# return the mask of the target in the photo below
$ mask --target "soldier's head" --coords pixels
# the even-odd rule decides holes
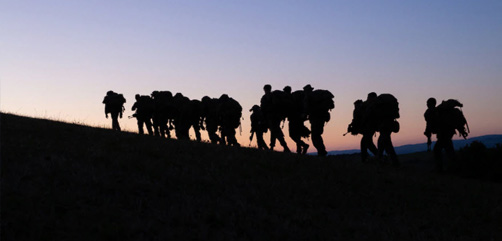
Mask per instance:
[[[136,100],[138,101],[140,98],[140,94],[136,94],[135,97]]]
[[[362,105],[363,103],[364,102],[360,99],[359,99],[355,101],[354,104],[355,108],[356,108]]]
[[[204,103],[209,101],[210,99],[210,97],[209,96],[205,96],[201,99],[202,103],[203,101]]]
[[[293,89],[289,86],[285,86],[283,89],[284,92],[288,94],[291,94],[292,90]]]
[[[250,113],[252,110],[253,112],[256,111],[260,110],[260,106],[256,105],[255,105],[250,109]]]
[[[219,99],[222,101],[227,101],[229,98],[230,97],[226,94],[222,94]]]
[[[304,92],[311,93],[314,88],[309,84],[307,84],[307,85],[303,87]]]
[[[435,107],[437,103],[435,98],[432,97],[428,99],[427,102],[427,107],[429,108],[433,108]]]
[[[180,98],[185,97],[180,93],[179,92],[175,94],[174,97],[175,98],[179,99]]]
[[[367,101],[369,101],[373,100],[377,98],[377,94],[374,92],[370,92],[367,96]]]
[[[271,85],[267,84],[263,87],[264,92],[267,93],[271,93],[271,87],[272,89]]]
[[[156,90],[152,92],[151,95],[151,96],[155,98],[159,93],[159,91],[156,91]]]
[[[107,96],[111,96],[115,93],[114,92],[110,90],[110,91],[107,92]]]

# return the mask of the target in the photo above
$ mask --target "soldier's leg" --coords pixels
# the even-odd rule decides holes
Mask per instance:
[[[378,150],[376,146],[373,141],[373,137],[375,133],[376,132],[372,131],[367,133],[368,142],[367,143],[367,148],[372,152],[374,156],[377,156],[378,154]]]
[[[310,120],[311,126],[312,143],[317,150],[318,152],[318,156],[326,156],[327,152],[321,135],[322,135],[324,126],[324,121],[320,120],[317,120],[313,119],[315,120]]]
[[[387,132],[389,133],[386,133],[386,145],[385,150],[389,156],[394,166],[399,166],[400,164],[396,153],[392,143],[391,136],[391,132]]]
[[[442,150],[444,147],[444,141],[445,143],[444,137],[440,134],[438,134],[436,143],[433,148],[435,165],[436,165],[436,170],[440,172],[444,171],[442,156]]]
[[[144,121],[143,118],[139,117],[137,117],[137,123],[138,129],[138,133],[142,135],[143,133],[144,135],[143,125]]]
[[[228,135],[227,137],[229,145],[237,146],[241,146],[240,145],[237,141],[236,136],[235,138],[236,133],[235,129],[230,127],[229,126],[228,132],[227,130]]]
[[[368,152],[367,150],[368,148],[367,143],[368,143],[367,139],[368,139],[366,134],[363,134],[363,138],[362,136],[360,144],[361,154],[361,158],[362,162],[365,162],[368,156]]]
[[[444,145],[445,143],[444,147],[446,154],[448,157],[450,161],[455,161],[455,157],[454,146],[451,138],[449,138],[445,141]]]
[[[151,120],[150,118],[146,118],[145,121],[145,125],[149,135],[153,135],[152,124]]]
[[[158,117],[154,117],[153,119],[152,117],[152,127],[154,131],[154,136],[162,137],[160,133],[160,121]]]
[[[263,132],[259,131],[257,131],[256,133],[255,131],[257,142],[258,148],[260,149],[267,150],[269,149],[266,144],[263,137]]]
[[[208,133],[209,138],[211,142],[211,143],[216,144],[220,141],[220,139],[218,135],[216,134],[218,127],[217,129],[217,125],[211,122],[208,123],[206,119],[206,129]]]
[[[113,112],[111,113],[112,123],[112,128],[113,130],[117,130],[119,131],[121,130],[120,127],[118,120],[119,113],[117,112]]]
[[[284,136],[284,135],[281,128],[280,127],[281,120],[274,120],[273,125],[274,123],[273,129],[271,130],[275,137],[279,142],[284,149],[284,152],[291,152],[285,141]]]
[[[199,142],[201,142],[202,139],[201,138],[200,128],[198,124],[199,123],[195,124],[194,123],[193,128],[196,136],[196,140]]]

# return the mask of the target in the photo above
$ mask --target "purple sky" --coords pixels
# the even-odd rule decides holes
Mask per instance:
[[[149,94],[154,90],[169,90],[174,93],[179,92],[195,100],[207,95],[216,98],[225,92],[240,102],[244,109],[241,144],[247,147],[250,127],[248,109],[259,102],[264,84],[271,84],[275,90],[290,85],[295,91],[310,83],[315,88],[330,90],[335,96],[335,109],[325,130],[324,139],[329,150],[357,148],[361,137],[342,136],[352,117],[353,102],[357,99],[364,99],[369,92],[392,93],[399,99],[401,111],[401,132],[392,136],[395,145],[423,142],[425,101],[431,96],[440,100],[454,98],[462,102],[473,136],[502,133],[502,1],[228,1],[7,1],[0,5],[0,110],[12,113],[78,122],[110,128],[112,122],[104,118],[102,99],[108,89],[123,93],[127,100],[126,107],[128,116],[136,93]],[[121,119],[121,125],[128,130],[137,131],[134,119]]]

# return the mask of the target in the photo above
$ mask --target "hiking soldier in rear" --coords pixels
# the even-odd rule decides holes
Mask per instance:
[[[460,108],[464,106],[458,100],[450,99],[446,101],[442,101],[442,103],[435,108],[437,122],[432,124],[436,127],[436,130],[437,141],[433,149],[436,166],[437,171],[442,172],[444,171],[444,167],[442,157],[442,150],[444,149],[450,161],[455,161],[454,147],[453,144],[452,139],[456,132],[465,139],[467,138],[469,130],[467,122]],[[431,133],[435,133],[433,128]]]
[[[250,110],[250,112],[253,112],[250,117],[251,123],[251,131],[250,141],[252,141],[254,135],[256,135],[257,145],[258,149],[263,150],[269,150],[269,149],[263,138],[263,134],[266,133],[268,128],[262,112],[261,113],[261,109],[258,105],[254,105]]]
[[[173,98],[173,103],[175,108],[174,115],[174,122],[176,138],[179,140],[185,139],[188,140],[189,138],[189,130],[192,125],[192,104],[189,98],[184,96],[180,93],[176,93]]]
[[[150,96],[145,96],[147,95],[142,96],[136,93],[135,97],[136,101],[133,105],[131,109],[132,111],[136,111],[136,113],[132,117],[136,117],[137,121],[138,129],[139,134],[144,134],[143,125],[145,125],[149,135],[153,135],[152,123],[151,120],[153,115],[154,109],[154,105],[153,101]]]
[[[427,100],[426,105],[427,103],[427,109],[424,114],[424,118],[426,122],[426,127],[424,133],[424,134],[427,138],[427,151],[431,151],[432,140],[432,135],[433,133],[437,133],[437,122],[436,99],[431,97]]]
[[[391,160],[393,165],[397,167],[400,165],[398,158],[392,143],[391,136],[392,133],[398,133],[400,129],[399,123],[396,119],[400,118],[399,111],[399,104],[397,100],[393,95],[389,94],[380,94],[376,99],[374,103],[369,110],[369,118],[371,118],[370,128],[376,127],[372,130],[378,131],[380,134],[378,140],[378,156],[379,160],[384,161],[384,152],[388,155]]]
[[[372,152],[374,156],[378,156],[378,150],[373,141],[373,137],[375,133],[374,128],[371,128],[371,123],[374,122],[368,114],[368,112],[371,108],[377,98],[377,94],[374,92],[372,92],[367,95],[366,101],[358,100],[354,102],[354,106],[353,117],[352,122],[348,125],[347,133],[354,135],[362,134],[360,145],[361,153],[361,159],[363,163],[368,159],[369,155],[368,150]]]
[[[151,95],[154,103],[154,110],[152,118],[153,123],[154,135],[164,138],[167,134],[167,138],[171,138],[170,131],[168,125],[172,116],[172,108],[173,110],[172,104],[173,94],[169,91],[153,91]]]
[[[215,98],[211,98],[208,96],[204,96],[202,99],[202,116],[201,123],[205,123],[205,128],[208,134],[210,140],[212,144],[216,144],[220,142],[220,138],[217,133],[219,124],[220,123],[219,114],[220,105],[219,100]],[[200,126],[204,129],[203,125]]]
[[[306,85],[303,89],[305,94],[304,103],[304,115],[308,117],[311,125],[311,130],[312,142],[318,153],[318,156],[326,156],[327,152],[323,141],[322,136],[324,130],[324,126],[330,119],[330,112],[334,107],[334,100],[333,102],[334,95],[330,92],[326,90],[320,90],[320,89],[313,91],[314,88],[310,85]]]
[[[121,131],[121,129],[118,120],[119,117],[122,118],[124,109],[124,106],[123,106],[126,101],[122,94],[119,94],[112,91],[108,91],[102,103],[105,104],[105,114],[106,118],[108,118],[108,114],[110,114],[112,119],[112,129],[114,130]]]
[[[361,148],[361,157],[363,162],[366,161],[369,155],[368,150],[372,152],[376,157],[378,154],[378,150],[373,141],[373,137],[376,132],[369,127],[368,122],[372,122],[372,120],[363,117],[363,122],[361,127],[361,131],[362,137],[360,146]],[[361,107],[362,115],[365,115],[366,110],[372,107],[377,98],[377,94],[374,92],[372,92],[367,95],[367,100],[363,102]],[[367,117],[370,118],[372,117]]]
[[[224,94],[219,98],[220,104],[220,108],[221,130],[221,139],[220,144],[232,146],[240,146],[235,137],[236,133],[235,129],[239,127],[241,123],[240,121],[242,116],[242,108],[240,104],[235,100],[231,98],[226,94]]]
[[[290,138],[296,143],[297,150],[295,151],[299,154],[306,154],[309,147],[310,146],[301,139],[310,137],[310,131],[305,125],[306,117],[303,113],[303,108],[304,92],[301,90],[295,91],[291,94],[291,87],[287,86],[283,89],[290,101],[289,107],[287,110],[288,128]]]
[[[271,132],[270,137],[271,141],[270,148],[272,151],[275,145],[275,140],[278,140],[281,145],[284,149],[284,152],[291,152],[286,143],[284,137],[284,135],[280,126],[281,122],[286,118],[285,110],[282,105],[282,101],[284,93],[279,90],[272,92],[271,85],[266,84],[263,89],[265,93],[262,97],[260,101],[260,107],[264,116],[267,121],[268,126]]]

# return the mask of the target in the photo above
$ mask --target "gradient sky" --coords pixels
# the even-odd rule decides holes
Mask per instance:
[[[391,93],[399,99],[401,112],[401,132],[392,135],[394,145],[425,142],[423,115],[427,98],[436,97],[439,101],[452,98],[460,100],[471,129],[471,136],[502,133],[502,1],[425,0],[365,1],[334,0],[324,1],[205,1],[134,1],[130,0],[112,1],[91,0],[85,1],[52,0],[44,1],[20,1],[2,1],[0,10],[0,110],[17,114],[56,119],[111,128],[111,120],[105,119],[102,101],[108,89],[123,93],[127,100],[125,116],[130,115],[135,93],[149,94],[154,90],[168,90],[174,93],[180,92],[192,99],[200,99],[204,96],[218,97],[225,92],[243,105],[242,136],[238,134],[239,143],[247,147],[249,143],[249,109],[261,99],[263,84],[271,84],[274,90],[290,85],[295,91],[310,83],[314,88],[330,90],[335,96],[335,108],[325,130],[324,138],[328,150],[358,148],[361,136],[342,136],[351,120],[354,100],[365,99],[368,92]],[[121,127],[136,132],[135,119],[120,119]]]

